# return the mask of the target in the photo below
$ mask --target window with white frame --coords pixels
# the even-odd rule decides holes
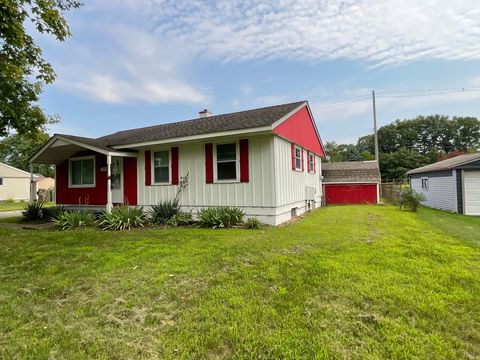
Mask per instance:
[[[3,186],[4,182],[3,183],[3,178],[0,178],[0,186]]]
[[[295,169],[298,170],[302,170],[302,150],[300,147],[296,146],[295,147]]]
[[[95,186],[95,161],[94,157],[85,157],[83,158],[78,158],[70,159],[70,186],[75,187],[91,187]]]
[[[315,155],[313,153],[309,153],[309,171],[310,173],[314,173],[315,171]]]
[[[230,180],[238,180],[238,167],[237,144],[235,143],[230,143],[226,144],[216,144],[216,176],[217,180],[221,181]]]
[[[429,186],[428,178],[426,177],[425,177],[421,179],[422,190],[428,190]]]
[[[170,150],[164,150],[162,151],[155,151],[153,154],[153,161],[154,179],[154,183],[161,184],[165,184],[170,182]]]

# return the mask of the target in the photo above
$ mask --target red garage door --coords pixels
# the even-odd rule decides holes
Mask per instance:
[[[327,205],[336,204],[377,204],[377,184],[348,184],[336,185],[330,184],[332,185],[325,185],[325,196]]]

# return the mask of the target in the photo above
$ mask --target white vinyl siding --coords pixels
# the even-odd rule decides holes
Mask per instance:
[[[273,166],[271,159],[273,155],[273,136],[257,136],[249,139],[249,159],[250,175],[248,183],[232,182],[206,184],[205,175],[205,143],[198,143],[178,144],[179,150],[179,177],[189,174],[189,184],[180,195],[180,205],[198,208],[210,206],[230,206],[263,208],[274,207]],[[138,204],[146,206],[157,204],[159,201],[173,199],[177,193],[178,185],[164,186],[145,186],[144,156],[142,152],[138,159]],[[224,141],[213,141],[213,144],[228,143]]]
[[[300,209],[300,213],[305,210],[306,202],[306,187],[311,186],[315,187],[316,197],[316,206],[320,206],[322,193],[321,188],[321,164],[320,157],[315,155],[317,167],[316,173],[311,173],[307,171],[292,171],[291,143],[285,139],[275,136],[274,139],[274,158],[273,158],[275,169],[275,201],[280,212],[290,212],[291,208],[297,207]]]
[[[451,171],[444,171],[446,172],[429,173],[425,174],[413,175],[411,178],[411,185],[412,189],[425,195],[426,199],[423,203],[425,206],[453,212],[457,212],[456,187],[456,180]]]

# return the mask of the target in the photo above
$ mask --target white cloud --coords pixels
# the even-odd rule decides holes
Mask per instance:
[[[420,59],[480,59],[480,9],[477,0],[452,1],[448,0],[407,0],[403,1],[393,0],[380,1],[368,0],[322,1],[318,0],[270,0],[259,2],[255,0],[231,0],[227,2],[213,2],[205,0],[158,0],[153,2],[151,20],[155,22],[157,33],[182,41],[193,49],[212,58],[228,61],[239,61],[257,59],[283,58],[312,61],[335,59],[359,59],[368,61],[374,66],[403,63]]]
[[[55,44],[50,46],[62,47],[62,51],[57,54],[54,61],[54,66],[57,71],[58,75],[55,85],[67,91],[95,101],[118,104],[143,102],[152,104],[177,102],[188,103],[204,103],[208,101],[208,90],[191,84],[187,81],[184,73],[191,60],[191,55],[163,37],[155,35],[133,24],[103,23],[99,26],[93,21],[77,24],[77,30],[82,36],[74,41],[59,45]]]

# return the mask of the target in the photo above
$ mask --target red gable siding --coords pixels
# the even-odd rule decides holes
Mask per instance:
[[[106,167],[106,156],[104,155],[91,152],[83,152],[74,156],[86,156],[95,155],[95,182],[96,186],[91,188],[69,188],[69,179],[68,175],[69,161],[67,160],[56,166],[56,200],[57,204],[82,205],[106,205],[107,201],[107,171],[100,171],[100,167]]]
[[[275,133],[309,150],[322,157],[325,157],[325,153],[320,140],[316,132],[313,121],[306,106],[305,106],[272,130],[275,132]]]

